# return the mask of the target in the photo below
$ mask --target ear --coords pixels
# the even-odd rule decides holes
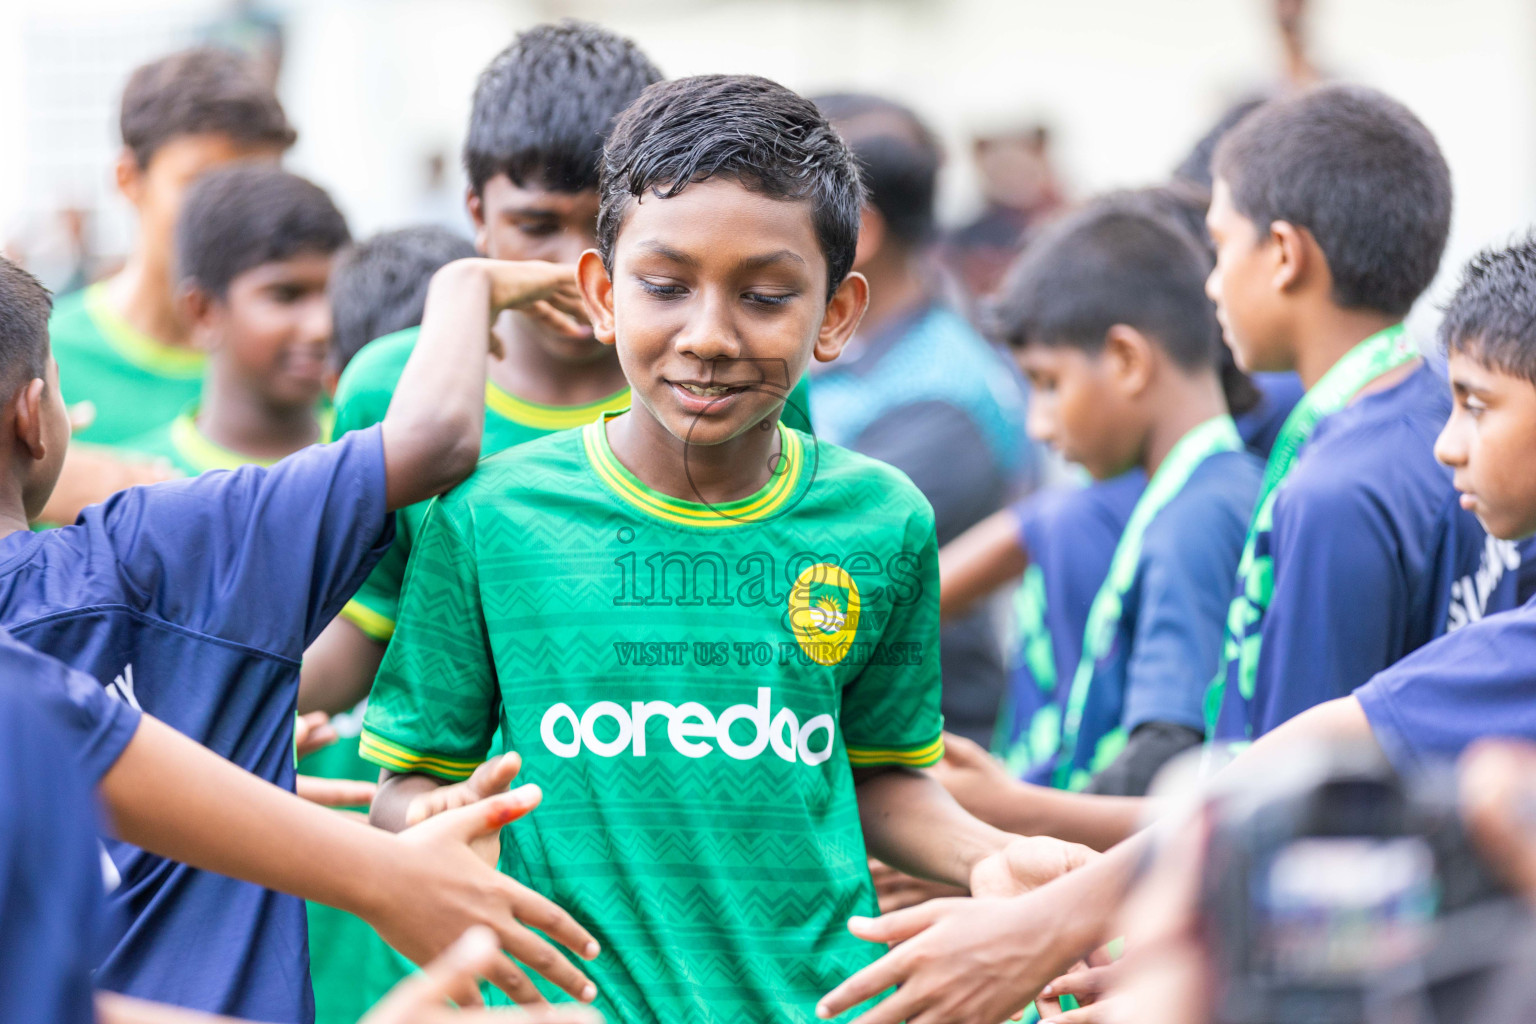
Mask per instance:
[[[16,440],[18,444],[26,448],[33,461],[40,461],[46,456],[45,431],[43,420],[44,394],[47,383],[41,378],[33,378],[17,389],[12,401],[12,415]]]
[[[1158,353],[1155,344],[1137,329],[1123,324],[1114,324],[1106,332],[1100,357],[1117,386],[1130,396],[1138,396],[1150,386],[1155,375]]]
[[[177,294],[177,305],[185,323],[189,326],[195,347],[205,351],[210,351],[217,346],[218,337],[217,324],[221,303],[196,284],[189,281],[181,285]]]
[[[868,262],[883,246],[888,227],[882,215],[870,205],[865,205],[861,212],[861,221],[853,264],[853,268],[857,270],[866,266]]]
[[[472,186],[466,187],[465,204],[471,219],[474,229],[473,243],[478,253],[482,255],[486,254],[488,250],[488,231],[485,220],[483,198]]]
[[[861,273],[851,272],[838,287],[826,309],[813,350],[813,357],[820,362],[829,362],[836,359],[853,335],[868,305],[869,297],[869,283]]]
[[[616,338],[616,319],[614,309],[614,285],[600,255],[596,250],[590,249],[582,253],[577,265],[577,279],[586,314],[593,328],[594,336],[601,344],[614,345]]]
[[[143,197],[144,183],[144,169],[140,168],[138,162],[130,148],[124,146],[119,153],[114,164],[115,184],[120,194],[133,206],[138,207]]]
[[[1315,241],[1309,232],[1288,222],[1278,220],[1271,223],[1269,240],[1273,244],[1276,260],[1273,270],[1272,284],[1275,289],[1283,292],[1295,289],[1304,283],[1308,274],[1314,269],[1314,255]]]

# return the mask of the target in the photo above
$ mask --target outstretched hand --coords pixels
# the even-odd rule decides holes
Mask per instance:
[[[435,788],[413,798],[407,808],[406,820],[408,828],[444,812],[473,804],[481,800],[506,792],[521,768],[520,754],[509,753],[480,764],[469,779],[459,783]],[[499,861],[500,843],[499,832],[475,838],[471,845],[481,859],[494,869]]]
[[[1037,888],[1101,855],[1085,846],[1044,836],[1014,838],[1001,850],[977,862],[970,879],[971,894],[977,897],[1004,898],[1018,895]]]
[[[449,999],[461,1007],[477,1007],[481,1004],[476,983],[477,979],[490,976],[503,956],[497,945],[495,934],[488,929],[476,927],[466,931],[456,942],[419,972],[400,982],[358,1024],[496,1024],[601,1024],[602,1017],[588,1007],[566,1005],[521,1012],[476,1010],[458,1013],[447,1006]]]
[[[497,836],[502,827],[532,811],[542,799],[538,786],[526,785],[515,790],[443,810],[398,834],[400,850],[396,866],[403,873],[401,891],[380,894],[384,902],[368,920],[396,950],[421,965],[450,945],[467,926],[484,925],[495,933],[503,950],[580,1001],[589,1002],[596,996],[596,987],[534,928],[588,961],[600,953],[598,942],[566,912],[548,899],[488,866],[475,848],[475,840]],[[521,968],[508,957],[498,957],[485,971],[486,978],[518,1003],[546,1002]]]

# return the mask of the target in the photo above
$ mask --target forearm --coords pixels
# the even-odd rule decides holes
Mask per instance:
[[[333,715],[350,709],[368,694],[386,648],[385,644],[371,638],[349,620],[337,616],[306,651],[303,659],[297,708],[301,714],[319,710]]]
[[[937,781],[922,773],[899,767],[858,773],[856,787],[862,828],[870,855],[909,874],[968,889],[972,870],[978,861],[1004,847],[1012,837],[968,814]]]
[[[385,770],[370,810],[369,820],[372,825],[390,832],[400,832],[410,826],[408,816],[411,803],[416,797],[449,784],[441,780],[422,774],[398,774]]]
[[[240,1024],[236,1019],[212,1015],[159,1003],[149,1002],[103,991],[96,994],[95,1001],[98,1024]]]
[[[1005,791],[991,796],[982,804],[966,807],[978,818],[1004,831],[1020,835],[1045,835],[1104,851],[1132,835],[1142,826],[1147,807],[1146,798],[1102,796],[1062,791],[1012,780]]]
[[[200,868],[366,916],[369,893],[394,875],[390,836],[301,799],[246,772],[146,714],[129,745],[101,783],[100,792],[118,836],[153,853]],[[293,856],[296,848],[306,851],[303,857]]]
[[[1005,508],[978,523],[943,547],[939,553],[940,579],[940,620],[947,622],[963,615],[1004,584],[1022,574],[1030,562],[1018,534],[1018,520],[1012,509]]]
[[[479,260],[459,260],[440,269],[430,282],[420,336],[402,373],[383,422],[388,488],[387,498],[390,509],[403,507],[445,491],[472,472],[479,453],[484,421],[486,367],[492,318],[492,281]]]

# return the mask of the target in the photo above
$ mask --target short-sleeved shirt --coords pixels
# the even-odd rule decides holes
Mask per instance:
[[[95,420],[75,435],[75,440],[114,446],[168,423],[200,395],[206,356],[200,350],[165,344],[138,331],[107,306],[105,284],[98,284],[65,297],[56,304],[49,323],[51,347],[59,368],[61,393],[68,404],[89,401],[95,405]]]
[[[380,432],[374,428],[332,445],[306,448],[269,469],[254,466],[124,491],[84,511],[76,525],[40,533],[18,532],[0,540],[0,623],[25,643],[90,675],[117,698],[158,718],[249,772],[291,790],[293,786],[293,726],[300,660],[305,649],[362,580],[391,537],[385,501],[384,455]],[[308,1021],[312,1014],[302,901],[156,857],[121,842],[107,841],[108,852],[123,881],[110,900],[132,924],[98,969],[98,987],[192,1008],[258,1020]]]
[[[1025,403],[1016,368],[998,352],[957,312],[934,302],[883,325],[817,374],[814,404],[817,427],[824,439],[892,465],[906,474],[934,506],[938,541],[942,546],[1000,508],[1017,493],[1033,468],[1024,434]],[[984,744],[992,737],[1007,684],[1004,644],[998,634],[996,609],[988,604],[945,625],[943,635],[944,711],[950,730]]]
[[[179,412],[173,420],[143,435],[123,442],[121,448],[135,453],[164,459],[182,474],[190,476],[216,469],[235,469],[245,465],[271,466],[280,460],[255,458],[222,446],[205,435],[197,425],[198,408],[195,404]],[[331,441],[335,415],[331,407],[323,406],[318,413],[320,431],[318,442],[323,443]]]
[[[1113,762],[1128,735],[1145,722],[1167,722],[1203,732],[1203,700],[1210,678],[1219,663],[1231,589],[1262,475],[1262,465],[1248,452],[1224,452],[1210,456],[1194,469],[1184,486],[1148,523],[1131,587],[1126,594],[1110,651],[1095,664],[1072,757],[1071,775],[1078,785]],[[1064,719],[1073,680],[1069,673],[1056,688],[1055,703]],[[1032,780],[1048,780],[1057,757],[1029,773]]]
[[[1056,692],[1062,680],[1069,684],[1080,661],[1088,611],[1107,574],[1118,540],[1146,484],[1146,475],[1138,469],[1109,480],[1083,486],[1039,491],[1013,505],[1020,545],[1030,560],[1015,599],[1019,645],[1011,673],[1009,697],[994,749],[1017,776],[1052,759],[1059,743],[1060,713]]]
[[[1237,427],[1247,449],[1262,459],[1267,459],[1285,420],[1306,391],[1297,374],[1293,372],[1252,373],[1251,379],[1260,396],[1258,403],[1247,412],[1235,419]]]
[[[1441,634],[1515,604],[1519,552],[1514,544],[1490,538],[1472,514],[1460,508],[1449,470],[1435,461],[1432,446],[1450,411],[1448,387],[1427,363],[1384,391],[1369,393],[1319,423],[1276,492],[1272,529],[1259,537],[1257,551],[1273,558],[1274,588],[1270,606],[1249,631],[1262,630],[1262,643],[1252,695],[1243,694],[1235,667],[1229,666],[1215,738],[1239,741],[1257,737],[1314,705],[1349,694],[1379,672]]]
[[[1354,692],[1377,739],[1394,767],[1405,776],[1455,759],[1476,740],[1488,737],[1509,737],[1536,743],[1536,688],[1533,684],[1533,668],[1536,664],[1536,600],[1516,609],[1489,616],[1432,642],[1377,675]]]
[[[605,951],[587,969],[607,1019],[631,1022],[805,1021],[824,992],[879,955],[845,930],[849,915],[876,913],[854,789],[853,768],[935,763],[943,752],[939,700],[937,553],[930,505],[904,476],[888,467],[780,425],[780,455],[767,485],[751,497],[713,507],[652,491],[616,459],[599,421],[510,449],[485,461],[470,480],[434,503],[414,552],[397,629],[371,695],[363,737],[364,756],[391,770],[463,779],[482,758],[497,728],[524,758],[520,778],[545,788],[542,809],[503,833],[502,869],[565,907],[599,939]]]
[[[91,975],[104,934],[103,877],[93,785],[133,734],[121,726],[137,716],[113,715],[94,705],[87,690],[65,668],[0,634],[0,923],[0,1020],[54,1024],[92,1024],[96,1019]],[[86,682],[101,700],[100,686]]]

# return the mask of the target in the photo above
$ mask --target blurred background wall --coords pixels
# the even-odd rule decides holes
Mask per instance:
[[[129,242],[126,212],[110,186],[118,92],[130,68],[174,47],[213,38],[272,56],[284,102],[301,135],[288,165],[328,187],[361,234],[426,219],[463,226],[458,150],[476,73],[522,26],[567,15],[600,21],[635,37],[669,76],[718,71],[763,73],[804,91],[856,88],[894,95],[923,113],[950,145],[943,206],[946,222],[959,225],[983,206],[983,187],[971,155],[974,137],[1044,130],[1046,157],[1066,198],[1160,180],[1229,104],[1275,87],[1287,69],[1273,0],[303,0],[5,0],[0,9],[0,239],[57,288],[80,274],[82,247],[94,272],[110,268]],[[1448,153],[1458,192],[1448,272],[1476,248],[1536,222],[1536,4],[1526,0],[1315,0],[1307,6],[1307,57],[1322,75],[1373,84],[1401,98],[1429,124]]]

